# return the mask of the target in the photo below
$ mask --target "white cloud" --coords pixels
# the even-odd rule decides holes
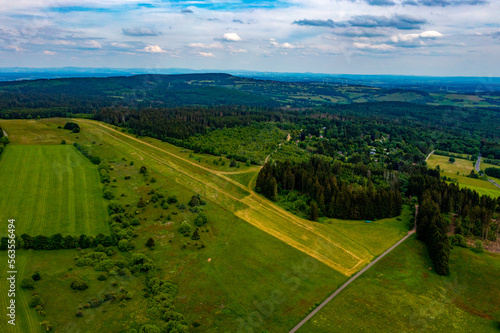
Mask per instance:
[[[149,45],[144,48],[144,51],[151,53],[165,53],[167,52],[160,47],[161,46],[155,45]]]
[[[291,49],[295,48],[295,46],[287,42],[281,44],[275,41],[277,40],[273,39],[270,39],[270,42],[274,47],[287,49]]]
[[[55,52],[46,50],[45,52],[44,50],[44,54],[47,55],[54,55],[57,53]]]
[[[188,45],[188,46],[192,48],[207,49],[218,49],[223,48],[223,45],[221,43],[217,42],[209,44],[199,43],[192,43]]]
[[[102,45],[98,42],[94,40],[91,40],[84,43],[84,45],[85,48],[95,49],[99,49],[102,48]]]
[[[392,42],[396,43],[401,42],[410,42],[416,39],[421,38],[438,38],[443,36],[440,32],[436,31],[425,31],[421,33],[409,34],[401,34],[395,35],[390,38]]]
[[[233,42],[242,41],[242,39],[238,34],[234,33],[225,33],[223,36],[223,38],[224,40]]]
[[[394,49],[394,47],[390,45],[384,44],[379,44],[361,43],[355,42],[354,41],[353,46],[359,49],[371,50],[382,51],[388,51]]]
[[[208,57],[216,57],[210,52],[197,52],[197,54],[201,55],[199,56]]]

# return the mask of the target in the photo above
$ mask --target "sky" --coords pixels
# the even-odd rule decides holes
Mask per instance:
[[[384,74],[450,76],[500,76],[500,0],[234,0],[212,1],[190,0],[106,0],[0,0],[0,67],[97,67],[158,69],[163,68],[177,68],[287,72],[306,72],[340,74]]]

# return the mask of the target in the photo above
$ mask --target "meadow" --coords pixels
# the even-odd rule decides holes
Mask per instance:
[[[500,319],[500,302],[498,298],[500,287],[497,282],[500,278],[500,255],[491,253],[475,253],[469,249],[454,247],[451,253],[450,264],[451,272],[450,276],[440,276],[429,269],[432,265],[424,244],[412,236],[349,286],[315,315],[297,332],[456,332],[498,332],[498,323]]]
[[[135,228],[137,251],[147,253],[156,263],[159,277],[175,282],[180,288],[175,303],[176,308],[187,317],[189,323],[196,321],[202,325],[191,330],[202,332],[233,332],[243,327],[272,332],[286,331],[302,318],[309,308],[347,280],[348,276],[373,259],[379,252],[397,241],[407,227],[408,211],[399,220],[395,219],[377,221],[378,225],[367,225],[362,221],[334,221],[330,223],[316,223],[298,218],[256,194],[251,189],[258,167],[241,164],[239,168],[228,168],[229,160],[222,158],[226,165],[214,164],[220,157],[196,154],[154,139],[133,137],[111,127],[94,121],[76,120],[83,130],[77,134],[56,128],[68,120],[62,119],[46,119],[35,122],[34,131],[41,126],[45,129],[44,137],[56,143],[63,138],[70,144],[74,142],[91,147],[94,154],[102,158],[110,165],[111,189],[119,202],[131,212],[136,212],[141,225]],[[27,251],[23,250],[19,252],[20,261],[25,260],[31,264],[19,274],[28,276],[38,269],[46,277],[37,284],[37,291],[46,300],[47,319],[58,329],[70,327],[75,333],[106,329],[112,331],[134,328],[149,321],[146,311],[148,303],[141,297],[144,277],[127,276],[124,280],[117,277],[120,286],[130,290],[137,296],[123,308],[112,302],[90,311],[82,318],[75,318],[75,311],[80,303],[108,288],[109,282],[96,281],[96,272],[91,268],[74,266],[74,258],[90,250]],[[192,225],[196,214],[176,204],[163,208],[151,202],[139,211],[135,205],[141,197],[149,200],[152,189],[164,192],[168,196],[175,195],[185,206],[193,195],[200,194],[208,203],[202,208],[208,217],[208,224],[200,228],[201,239],[195,242],[176,232],[183,220]],[[30,121],[2,121],[2,126],[16,142],[14,127],[23,127],[23,133],[29,133]],[[89,283],[89,289],[76,295],[68,286],[70,278],[78,276]],[[42,319],[33,309],[29,309],[28,319],[38,324]],[[143,245],[149,237],[154,237],[156,245],[152,252]],[[149,173],[147,180],[138,170],[145,165]],[[348,232],[352,227],[361,232],[361,237]],[[129,313],[134,313],[133,318],[123,319]],[[117,255],[128,257],[127,253]]]
[[[58,233],[77,236],[82,234],[91,235],[96,235],[100,233],[109,234],[107,205],[102,196],[102,188],[96,166],[83,156],[71,145],[19,145],[12,143],[7,147],[0,160],[0,182],[2,186],[0,193],[0,220],[15,219],[18,236],[24,233],[32,235],[50,235]],[[12,138],[16,137],[17,133],[7,126]]]
[[[472,161],[464,159],[457,158],[454,163],[449,163],[449,157],[432,154],[426,164],[431,168],[435,168],[438,164],[440,167],[442,176],[446,176],[457,180],[460,186],[466,187],[476,191],[481,195],[488,195],[494,197],[500,196],[500,189],[489,182],[484,180],[466,177],[473,169]],[[482,171],[486,167],[481,162],[481,167]]]

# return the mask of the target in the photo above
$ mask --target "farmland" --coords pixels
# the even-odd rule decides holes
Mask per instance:
[[[102,197],[102,190],[96,165],[95,167],[72,146],[68,145],[21,145],[11,144],[6,150],[0,161],[0,181],[2,188],[0,195],[0,220],[15,219],[18,234],[27,233],[33,235],[50,235],[58,233],[65,235],[78,235],[82,234],[95,235],[101,233],[108,234],[109,230],[107,223],[108,215],[105,201]],[[12,137],[16,137],[17,132],[12,132]],[[18,170],[14,174],[11,170]]]
[[[458,183],[462,186],[469,188],[476,191],[482,195],[488,195],[494,197],[500,197],[500,189],[489,182],[484,180],[466,177],[473,169],[472,161],[464,159],[457,158],[454,163],[449,163],[449,156],[431,155],[427,162],[430,168],[434,168],[439,165],[443,175],[453,179],[457,179]],[[481,170],[486,167],[481,162]]]

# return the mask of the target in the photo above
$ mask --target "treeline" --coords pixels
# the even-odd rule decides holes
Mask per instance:
[[[384,169],[371,169],[367,166],[362,164],[352,166],[336,161],[332,164],[329,160],[314,155],[308,162],[296,163],[287,162],[266,163],[259,173],[256,185],[256,191],[274,201],[278,200],[278,192],[283,191],[292,191],[296,190],[307,195],[310,199],[311,219],[317,219],[315,210],[318,210],[318,216],[323,215],[328,217],[346,219],[377,219],[396,216],[401,212],[402,199],[399,186],[385,187],[381,185],[376,188],[371,179],[372,174],[384,177]],[[366,185],[354,184],[348,179],[341,178],[343,168],[349,168],[352,173],[367,176]],[[385,175],[389,179],[389,175],[385,169]]]
[[[486,168],[485,171],[486,175],[497,178],[500,178],[500,168],[490,167],[488,168]]]
[[[70,249],[81,248],[83,249],[88,248],[92,248],[101,245],[107,247],[119,244],[117,238],[107,235],[101,233],[94,237],[83,234],[79,236],[75,236],[71,235],[63,236],[60,233],[49,236],[41,235],[33,236],[25,233],[17,237],[16,235],[16,248],[21,249],[48,250]],[[0,241],[0,250],[6,250],[8,245],[8,237],[2,237]]]
[[[92,154],[90,150],[86,147],[79,144],[75,142],[73,145],[79,151],[93,163],[93,164],[98,165],[101,163],[101,158],[98,156]]]
[[[417,238],[425,242],[436,272],[440,275],[449,275],[449,259],[451,246],[447,234],[449,226],[446,223],[439,206],[432,198],[430,191],[426,191],[423,195],[422,202],[418,207],[417,222]]]

